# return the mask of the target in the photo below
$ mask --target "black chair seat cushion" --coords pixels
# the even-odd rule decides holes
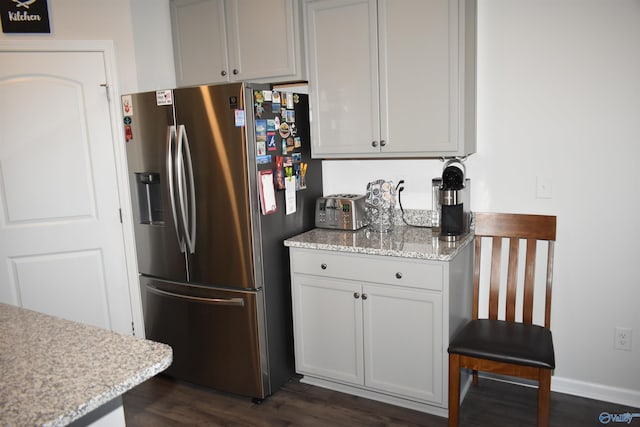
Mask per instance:
[[[463,328],[453,339],[449,345],[448,352],[468,356],[501,362],[528,366],[555,369],[555,361],[552,337],[551,331],[541,326],[499,320],[479,319],[470,321]]]

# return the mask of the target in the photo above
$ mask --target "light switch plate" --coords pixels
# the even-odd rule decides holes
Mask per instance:
[[[541,199],[548,199],[552,198],[552,181],[551,177],[547,176],[536,176],[536,198]]]

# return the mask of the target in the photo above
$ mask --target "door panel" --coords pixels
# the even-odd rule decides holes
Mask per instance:
[[[243,80],[262,79],[270,77],[291,75],[296,73],[296,67],[294,31],[294,5],[292,0],[262,0],[257,2],[250,0],[236,0],[226,2],[227,30],[228,30],[230,77],[236,81]],[[270,23],[267,31],[262,31],[256,37],[256,29],[264,27],[265,23]],[[274,46],[278,50],[274,60]]]
[[[0,301],[125,333],[131,333],[131,313],[122,228],[119,215],[119,203],[110,110],[106,90],[105,60],[102,52],[1,51],[0,56]]]
[[[103,268],[100,251],[94,250],[81,251],[20,257],[15,257],[10,261],[15,280],[19,287],[22,306],[40,312],[61,315],[51,307],[64,307],[65,318],[81,319],[86,323],[94,325],[109,325],[109,309],[106,300],[102,297],[108,293],[104,275],[100,274]],[[73,301],[81,301],[81,304],[68,304],[69,298]]]
[[[450,0],[406,0],[402,2],[384,0],[379,3],[381,59],[381,116],[382,138],[389,141],[382,151],[395,152],[456,151],[457,147],[457,135],[452,133],[457,129],[453,119],[458,115],[450,101],[457,98],[457,81],[451,73],[452,62],[457,58],[449,58],[457,49],[450,35],[450,21],[453,25],[458,16],[455,9],[450,9]]]
[[[173,348],[173,363],[164,373],[183,380],[234,393],[255,397],[264,397],[261,374],[259,332],[257,309],[257,294],[253,292],[228,291],[156,280],[142,277],[141,281],[145,322],[146,338],[168,344]]]
[[[228,81],[229,73],[226,28],[224,12],[224,0],[172,0],[170,4],[176,65],[176,78],[179,86],[187,86]]]
[[[8,225],[39,221],[58,221],[72,218],[83,219],[95,217],[95,207],[89,150],[86,132],[73,123],[86,122],[85,112],[78,102],[83,87],[74,82],[56,77],[44,77],[34,76],[27,79],[4,80],[1,87],[3,99],[18,100],[3,105],[3,113],[2,164],[3,186]],[[27,106],[34,106],[42,103],[42,93],[56,100],[56,108],[47,110],[49,121],[48,126],[11,126],[27,112],[30,117],[34,108],[22,109]]]
[[[344,1],[307,2],[307,51],[309,58],[310,101],[315,117],[311,124],[313,131],[315,154],[377,153],[380,149],[377,144],[380,139],[379,88],[377,30],[377,12],[375,0],[352,0]],[[376,140],[376,146],[371,145]]]
[[[190,282],[226,287],[245,288],[254,288],[252,239],[251,231],[248,176],[249,172],[244,128],[235,125],[235,109],[242,108],[241,84],[222,85],[179,89],[175,91],[176,120],[178,125],[184,125],[188,136],[194,172],[196,205],[196,220],[195,249],[189,260]]]
[[[363,292],[368,297],[363,304],[364,330],[364,348],[366,372],[365,381],[366,386],[382,391],[442,404],[442,296],[436,293],[368,285],[363,287]]]
[[[169,189],[167,155],[169,131],[174,124],[173,105],[157,106],[155,91],[130,95],[131,109],[131,130],[132,138],[126,143],[130,187],[132,202],[139,272],[172,280],[187,281],[185,255],[182,251],[176,230],[177,224],[173,214]]]
[[[364,377],[362,321],[362,302],[360,298],[361,286],[351,282],[334,279],[323,279],[313,276],[295,275],[292,291],[293,295],[295,358],[296,372],[358,385],[364,385]]]

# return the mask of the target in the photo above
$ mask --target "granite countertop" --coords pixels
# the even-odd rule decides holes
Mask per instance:
[[[370,230],[366,227],[356,231],[347,231],[316,228],[285,240],[285,246],[292,247],[367,254],[430,260],[448,261],[454,258],[460,250],[469,244],[473,239],[473,233],[469,233],[456,242],[447,242],[439,240],[438,235],[432,233],[431,228],[421,228],[396,224],[390,232],[382,233]]]
[[[0,406],[1,420],[2,425],[64,426],[108,402],[167,368],[172,363],[172,349],[167,345],[131,336],[124,335],[5,304],[0,304],[0,329],[2,333],[0,341]]]

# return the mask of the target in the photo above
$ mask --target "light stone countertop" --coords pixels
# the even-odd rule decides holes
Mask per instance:
[[[397,257],[445,261],[449,261],[455,257],[459,251],[473,240],[473,233],[469,233],[456,242],[447,242],[439,240],[437,234],[433,234],[430,228],[420,228],[396,224],[390,232],[382,233],[370,230],[366,227],[356,231],[347,231],[316,228],[285,240],[284,245],[290,247],[325,250]]]
[[[74,322],[13,306],[0,303],[0,424],[20,426],[61,426],[66,425],[108,402],[167,368],[172,363],[172,349],[167,345]]]

